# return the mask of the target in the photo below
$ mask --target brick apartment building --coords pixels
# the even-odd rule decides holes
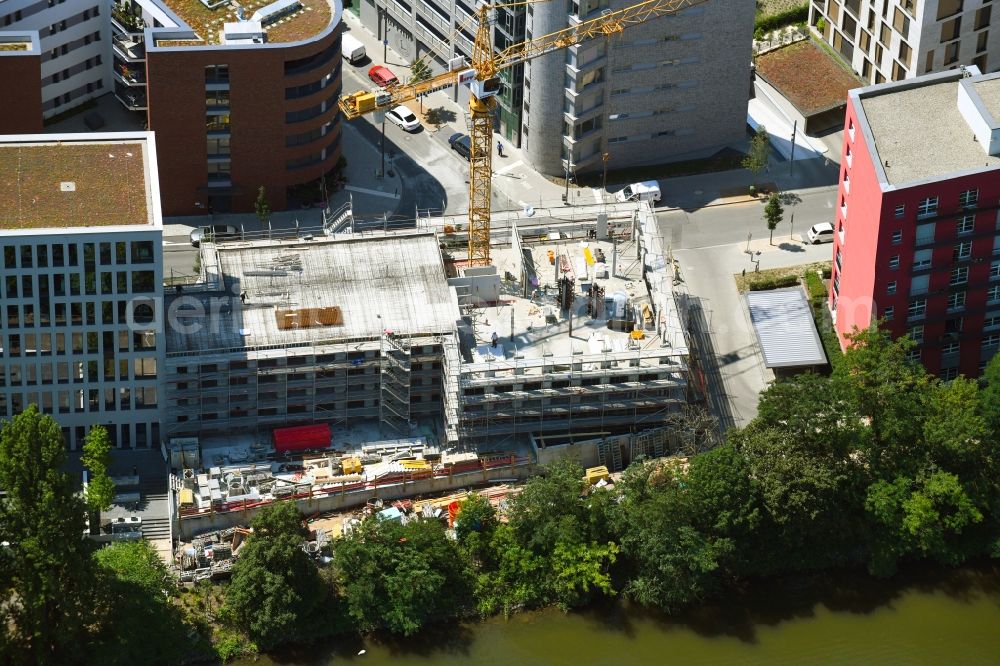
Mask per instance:
[[[946,378],[979,375],[1000,344],[1000,86],[1000,74],[983,75],[975,67],[922,76],[914,79],[852,90],[849,94],[835,225],[830,303],[840,341],[855,327],[864,328],[877,318],[897,337],[908,333],[919,345],[912,353],[932,372]]]
[[[0,118],[0,134],[41,130],[42,119],[110,91],[124,107],[142,115],[147,127],[156,132],[164,215],[252,210],[259,186],[265,187],[271,208],[280,209],[313,195],[295,191],[329,173],[340,159],[340,118],[336,102],[341,90],[340,40],[342,5],[338,0],[262,0],[189,2],[178,0],[126,0],[114,3],[99,2],[81,14],[96,29],[82,39],[56,44],[62,34],[72,37],[72,16],[65,34],[60,29],[65,7],[83,12],[80,2],[18,0],[0,4],[0,39],[26,46],[13,51],[0,51],[0,76],[17,97],[18,114]],[[31,112],[40,102],[42,113]]]

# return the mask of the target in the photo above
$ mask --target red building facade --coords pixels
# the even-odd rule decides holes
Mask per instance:
[[[867,327],[876,319],[895,336],[909,335],[919,344],[913,353],[931,372],[947,378],[979,375],[1000,344],[1000,113],[1000,75],[981,76],[972,68],[854,90],[849,93],[836,215],[829,303],[842,346],[852,329]]]

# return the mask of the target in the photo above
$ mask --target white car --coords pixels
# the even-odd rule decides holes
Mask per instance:
[[[832,224],[827,222],[823,222],[814,225],[808,230],[807,235],[808,239],[811,244],[816,244],[829,242],[833,241],[834,228]]]
[[[401,105],[394,108],[386,113],[386,119],[404,130],[410,132],[416,131],[421,126],[419,121],[414,113],[404,106]]]

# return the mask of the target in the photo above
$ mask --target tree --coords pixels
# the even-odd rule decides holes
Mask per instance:
[[[914,480],[901,476],[890,482],[881,480],[870,486],[865,505],[868,513],[875,523],[878,537],[870,569],[877,574],[892,574],[898,560],[913,552],[945,564],[954,565],[963,561],[967,555],[961,547],[960,537],[965,529],[983,520],[983,515],[976,507],[957,476],[939,470]]]
[[[545,466],[544,475],[530,479],[522,492],[512,499],[509,512],[510,524],[514,529],[519,543],[536,553],[547,556],[553,553],[558,542],[562,541],[569,544],[583,543],[588,540],[586,510],[580,499],[583,488],[583,470],[575,460],[564,459]]]
[[[89,541],[84,541],[85,505],[76,492],[71,477],[62,470],[65,453],[60,427],[51,417],[41,414],[34,404],[26,410],[0,426],[0,487],[7,493],[0,501],[0,552],[0,619],[6,632],[4,641],[0,641],[0,662],[11,664],[68,664],[80,661],[92,610],[92,564]]]
[[[983,384],[979,393],[978,403],[980,411],[988,426],[992,431],[994,441],[1000,440],[1000,354],[995,354],[987,365],[981,379]]]
[[[925,404],[923,397],[931,381],[922,365],[908,359],[908,352],[916,345],[907,337],[894,340],[877,325],[864,329],[856,329],[847,336],[849,344],[842,361],[834,370],[833,377],[841,386],[849,408],[859,423],[865,424],[859,447],[876,477],[890,480],[901,474],[912,477],[922,468],[925,453],[921,445]]]
[[[407,636],[415,634],[427,623],[455,616],[462,612],[468,601],[472,587],[471,573],[458,545],[446,536],[444,527],[440,522],[420,520],[403,525],[398,522],[372,516],[353,529],[350,534],[336,541],[334,548],[335,573],[346,602],[349,617],[361,631],[371,631],[384,626],[391,633]]]
[[[308,533],[294,502],[277,502],[263,508],[252,520],[253,530],[233,570],[232,581],[227,592],[224,610],[236,627],[247,634],[262,649],[267,650],[287,641],[316,636],[314,630],[330,596],[330,588],[323,583],[316,566],[301,546]]]
[[[97,565],[100,592],[97,596],[101,618],[96,643],[89,652],[93,664],[125,665],[141,663],[148,664],[166,664],[179,663],[192,654],[188,642],[178,640],[178,636],[187,636],[192,628],[184,623],[179,608],[169,601],[176,593],[175,580],[148,541],[117,542],[96,552],[93,558]]]
[[[93,425],[87,434],[85,439],[81,461],[89,472],[86,493],[86,500],[91,513],[91,520],[99,519],[100,512],[109,509],[114,499],[115,491],[115,486],[108,472],[111,460],[111,442],[106,429],[100,425]]]
[[[459,542],[473,560],[482,562],[491,559],[492,552],[489,546],[498,523],[496,512],[489,500],[483,496],[473,492],[461,504],[455,530]]]
[[[254,204],[255,212],[263,228],[266,224],[270,228],[269,217],[270,219],[271,209],[269,203],[266,197],[265,187],[263,185],[259,187],[258,194]]]
[[[410,83],[413,84],[429,80],[432,76],[432,70],[422,57],[413,61],[410,65],[411,72]],[[423,114],[422,104],[423,96],[419,96],[420,109],[420,113]]]
[[[760,126],[750,140],[749,149],[742,162],[742,166],[750,171],[756,180],[758,173],[767,167],[769,158],[770,148],[770,143],[769,136],[764,126]]]
[[[763,213],[769,232],[769,241],[773,246],[773,232],[778,226],[782,220],[784,211],[779,194],[772,192],[769,196]]]

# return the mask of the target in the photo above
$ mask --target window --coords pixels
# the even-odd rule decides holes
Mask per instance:
[[[890,306],[883,309],[883,319],[887,321],[892,321],[894,318],[894,307]]]
[[[914,253],[913,270],[922,270],[930,267],[932,262],[932,255],[933,251],[929,248],[924,250],[919,250]]]
[[[959,310],[965,307],[966,297],[966,293],[963,291],[959,291],[948,294],[947,307],[949,311]]]
[[[984,330],[991,330],[1000,329],[1000,313],[991,313],[986,316],[984,320]]]
[[[953,249],[953,260],[968,259],[971,255],[972,244],[971,241],[963,241],[963,242],[956,244]]]
[[[836,251],[835,260],[836,265],[839,271],[842,267],[842,248],[838,247]]]
[[[950,342],[942,345],[942,355],[956,354],[960,351],[960,344],[957,342]]]
[[[966,234],[970,233],[974,230],[975,216],[973,215],[966,215],[958,220],[956,227],[958,234]]]
[[[908,331],[908,335],[914,342],[918,344],[922,344],[924,339],[924,326],[920,325],[911,327]]]
[[[897,281],[890,281],[886,287],[886,293],[889,295],[894,295],[897,290]]]
[[[912,319],[918,319],[924,317],[926,310],[926,298],[912,299],[908,306],[908,317]]]
[[[889,258],[889,269],[898,269],[900,263],[900,259],[899,255],[895,255]]]
[[[994,304],[1000,302],[1000,285],[993,285],[988,288],[987,293],[987,302],[990,304]]]
[[[982,348],[994,347],[1000,345],[1000,334],[991,334],[982,338]]]
[[[1000,279],[1000,261],[995,260],[991,262],[990,269],[990,275],[989,273],[990,280]]]
[[[951,286],[968,283],[969,268],[966,266],[952,268],[950,282]]]
[[[921,224],[916,227],[916,234],[915,243],[918,245],[924,245],[933,243],[935,236],[936,224],[932,222],[931,223]]]
[[[954,367],[950,368],[942,369],[940,375],[942,381],[951,381],[957,378],[958,374],[958,369]]]
[[[917,215],[918,219],[934,215],[937,211],[938,203],[938,197],[929,197],[920,201],[917,208]]]
[[[959,197],[959,204],[963,207],[970,207],[974,206],[978,203],[979,189],[971,189],[961,193]]]
[[[921,359],[921,349],[911,349],[907,354],[907,360],[915,363],[919,363]]]
[[[839,295],[840,276],[839,272],[834,276],[833,285],[835,294]]]
[[[902,230],[895,230],[892,234],[891,241],[893,245],[898,245],[902,243]]]

